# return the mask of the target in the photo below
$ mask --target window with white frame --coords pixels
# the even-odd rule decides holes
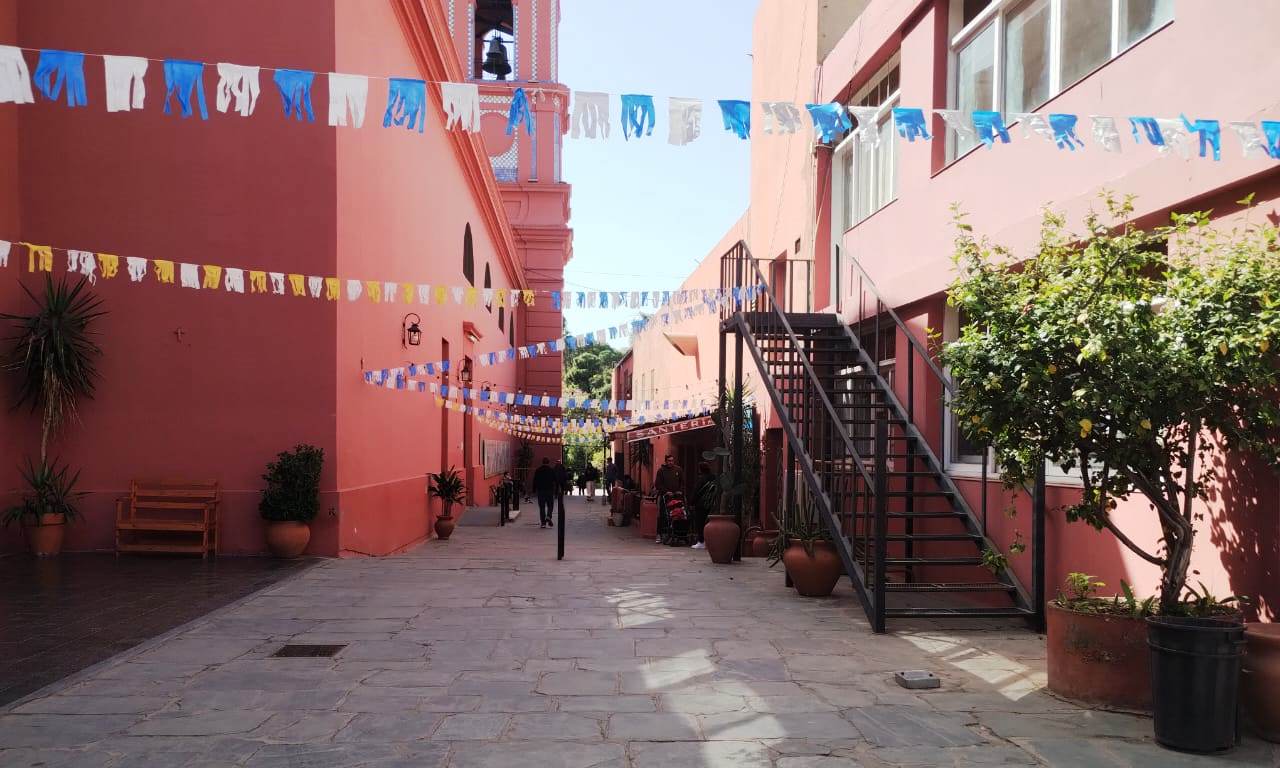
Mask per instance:
[[[892,109],[899,101],[899,67],[896,56],[850,102],[851,106],[876,108],[873,126],[851,132],[835,151],[837,193],[834,199],[838,200],[842,230],[850,229],[895,199],[897,192],[897,166],[896,143],[893,136]],[[854,124],[858,130],[865,127]]]
[[[956,31],[951,41],[952,102],[958,111],[997,110],[1007,114],[1032,111],[1173,19],[1173,0],[965,0],[952,3],[952,29]],[[950,157],[955,158],[972,148],[974,140],[949,132]]]

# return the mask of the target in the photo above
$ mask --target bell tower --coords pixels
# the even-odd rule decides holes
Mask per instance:
[[[568,129],[569,90],[558,81],[560,0],[443,0],[451,36],[467,76],[480,86],[483,139],[530,287],[536,290],[563,290],[563,269],[572,255],[572,231],[568,226],[570,211],[570,187],[561,177],[562,141]],[[533,307],[520,307],[507,339],[516,345],[529,345],[562,336],[562,313],[541,300]],[[561,396],[562,358],[559,352],[516,361],[520,386],[526,394]],[[516,88],[524,88],[535,118],[532,136],[522,122],[511,137],[506,132],[508,114]],[[544,454],[558,458],[558,448],[535,445],[535,464]]]

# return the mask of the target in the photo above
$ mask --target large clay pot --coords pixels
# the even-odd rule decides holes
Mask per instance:
[[[451,515],[447,514],[438,517],[434,525],[434,529],[439,540],[448,540],[456,527],[456,519]]]
[[[813,556],[809,554],[802,543],[797,542],[789,545],[783,555],[783,564],[799,595],[806,597],[826,597],[832,593],[843,572],[842,564],[834,548],[828,541],[813,542]]]
[[[305,550],[310,538],[310,529],[307,523],[295,521],[273,521],[267,523],[266,534],[266,540],[269,551],[276,557],[289,559],[299,557]]]
[[[708,553],[713,563],[720,564],[727,564],[732,562],[734,553],[738,542],[741,530],[734,517],[729,515],[710,515],[703,529],[703,539]]]
[[[763,558],[768,556],[779,533],[778,531],[772,531],[758,530],[751,537],[749,543],[750,556],[755,557]]]
[[[1246,623],[1247,652],[1244,657],[1241,678],[1242,698],[1247,718],[1251,722],[1256,733],[1269,741],[1280,742],[1280,623]]]
[[[1151,671],[1145,619],[1067,610],[1051,602],[1047,607],[1047,658],[1048,688],[1059,695],[1091,704],[1141,710],[1151,710]]]
[[[65,515],[56,513],[41,514],[37,523],[23,523],[23,529],[31,553],[38,557],[47,557],[54,556],[60,553],[62,546],[66,524]]]

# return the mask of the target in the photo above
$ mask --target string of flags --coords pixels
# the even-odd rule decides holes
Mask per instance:
[[[598,399],[530,394],[514,391],[441,384],[433,381],[412,381],[407,377],[435,374],[427,372],[425,366],[410,366],[406,368],[364,372],[363,381],[376,387],[392,389],[413,389],[438,395],[442,399],[462,401],[500,406],[557,408],[619,413],[628,411],[634,415],[655,412],[685,411],[707,407],[709,402],[705,399],[624,400]]]
[[[316,122],[313,96],[319,72],[132,56],[103,55],[104,102],[108,112],[141,110],[146,102],[145,80],[151,61],[162,61],[165,86],[163,112],[209,120],[204,84],[205,69],[216,72],[215,109],[250,118],[259,104],[262,71],[271,72],[285,119]],[[898,136],[909,141],[932,139],[926,114],[933,113],[961,137],[990,146],[1013,141],[1006,120],[1022,123],[1022,139],[1041,137],[1063,150],[1075,151],[1088,145],[1079,133],[1080,115],[1061,113],[1009,113],[901,107],[892,110]],[[867,143],[877,143],[876,107],[761,101],[717,100],[723,129],[742,139],[751,138],[755,113],[766,135],[794,134],[809,124],[819,140],[828,144],[853,130]],[[68,108],[86,107],[90,103],[84,70],[84,52],[0,45],[0,103],[33,104],[37,93],[54,103],[64,96]],[[424,132],[429,93],[427,80],[330,72],[319,80],[327,85],[329,126],[362,128],[366,121],[371,79],[387,81],[382,127]],[[1133,142],[1189,157],[1197,148],[1200,156],[1221,160],[1222,125],[1217,119],[1178,117],[1128,116]],[[479,132],[482,113],[477,83],[431,82],[436,86],[447,130]],[[611,132],[611,93],[576,91],[569,129],[572,138],[607,139]],[[1245,157],[1280,159],[1280,121],[1229,121]],[[621,94],[618,102],[624,140],[652,138],[659,114],[652,94]],[[668,143],[681,147],[702,135],[703,102],[695,98],[668,98]],[[536,132],[532,109],[545,95],[536,85],[513,89],[505,133]],[[1115,117],[1090,115],[1092,140],[1106,152],[1121,152],[1121,131]],[[26,51],[38,56],[34,78],[26,61]]]
[[[549,434],[565,434],[572,433],[601,434],[625,430],[635,426],[698,417],[709,413],[714,409],[704,403],[695,408],[650,415],[591,417],[578,418],[537,416],[471,405],[458,400],[445,398],[438,393],[433,393],[435,403],[446,410],[468,415],[473,415],[489,423]],[[431,392],[424,382],[409,382],[401,378],[393,388],[400,391],[425,394]]]
[[[571,334],[538,343],[514,346],[498,351],[480,353],[476,359],[479,365],[486,367],[520,359],[532,359],[543,355],[570,351],[637,335],[650,327],[670,325],[719,311],[723,307],[734,306],[751,301],[764,290],[763,284],[732,288],[724,296],[718,293],[699,304],[675,308],[668,308],[645,318],[639,318],[623,324],[583,334]],[[363,370],[362,375],[367,383],[394,388],[396,381],[419,375],[433,376],[449,372],[453,364],[448,359],[387,368]]]
[[[559,291],[438,285],[400,281],[369,280],[312,275],[135,257],[0,239],[0,267],[8,267],[11,256],[22,262],[13,247],[24,248],[28,272],[53,272],[56,254],[65,254],[68,273],[81,275],[95,285],[99,279],[113,280],[119,276],[122,264],[131,283],[145,283],[150,275],[155,283],[197,290],[220,290],[232,293],[260,293],[336,301],[340,299],[421,306],[452,304],[470,306],[545,306],[544,301],[557,310],[565,308],[598,309],[661,309],[671,307],[688,307],[698,303],[722,303],[735,294],[732,288],[685,290],[605,291]]]

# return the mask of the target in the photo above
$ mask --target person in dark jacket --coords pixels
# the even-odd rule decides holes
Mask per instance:
[[[549,459],[543,458],[541,466],[534,473],[532,481],[533,488],[538,500],[540,519],[540,527],[545,528],[551,523],[553,510],[561,486],[555,470],[550,465]]]
[[[571,476],[562,460],[557,460],[554,468],[557,480],[558,488],[557,502],[559,510],[563,510],[564,500],[564,494],[571,492]],[[554,521],[549,518],[549,525],[554,526]]]

